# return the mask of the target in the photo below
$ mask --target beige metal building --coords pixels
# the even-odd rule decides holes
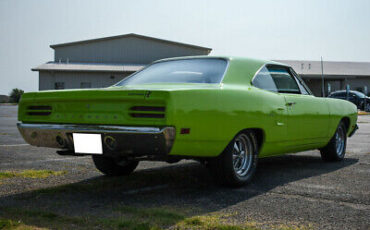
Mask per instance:
[[[46,63],[32,69],[34,71],[39,71],[39,90],[60,89],[87,88],[98,88],[110,86],[155,60],[172,57],[184,56],[207,55],[211,52],[210,48],[176,42],[135,34],[126,34],[124,35],[73,42],[53,45],[49,46],[54,50],[54,61]]]
[[[331,92],[339,90],[346,89],[346,86],[349,85],[350,89],[359,91],[365,93],[369,95],[370,91],[370,62],[342,62],[324,61],[323,64],[324,79],[324,83],[325,97]],[[302,77],[313,93],[317,96],[322,96],[322,76],[321,61],[309,61],[287,60],[276,60],[279,62],[287,64],[293,67],[294,70]]]

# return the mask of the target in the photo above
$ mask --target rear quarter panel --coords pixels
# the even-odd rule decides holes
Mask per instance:
[[[258,128],[269,131],[264,136],[264,142],[269,144],[266,150],[261,152],[261,157],[265,153],[280,153],[284,152],[284,142],[280,141],[284,139],[285,127],[276,126],[276,118],[283,115],[271,111],[279,111],[275,108],[282,102],[273,93],[265,91],[246,85],[225,85],[219,89],[179,91],[175,91],[171,93],[171,107],[173,110],[171,117],[172,125],[176,127],[176,140],[172,149],[171,154],[176,155],[206,157],[219,155],[238,132],[248,128]],[[190,128],[190,134],[180,134],[181,128]]]
[[[329,131],[330,129],[329,136],[331,137],[333,136],[340,121],[345,117],[349,119],[349,127],[347,131],[347,136],[354,129],[357,122],[358,114],[356,105],[350,102],[341,99],[327,98],[326,98],[330,113],[330,126]]]

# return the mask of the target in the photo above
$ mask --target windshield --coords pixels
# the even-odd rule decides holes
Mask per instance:
[[[152,64],[140,71],[121,81],[116,84],[116,86],[132,85],[156,83],[220,83],[225,72],[227,65],[227,61],[223,59],[209,58],[196,58],[192,59],[188,59],[165,61]]]
[[[359,96],[357,97],[364,98],[367,96],[361,92],[355,91],[355,93]]]

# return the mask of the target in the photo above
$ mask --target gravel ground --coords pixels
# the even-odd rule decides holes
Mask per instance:
[[[40,207],[46,210],[69,216],[91,216],[108,217],[115,216],[112,207],[119,205],[128,205],[136,207],[172,207],[184,210],[191,215],[204,215],[216,212],[228,215],[227,221],[231,223],[241,223],[248,221],[259,223],[263,226],[297,224],[320,229],[370,229],[370,116],[359,116],[359,131],[348,142],[346,160],[338,163],[325,163],[321,161],[318,150],[260,160],[256,177],[250,185],[237,189],[222,188],[217,186],[207,170],[198,163],[191,161],[184,161],[174,164],[155,162],[141,162],[138,168],[131,176],[113,179],[104,177],[94,167],[90,157],[58,156],[53,149],[32,147],[26,144],[15,129],[17,106],[0,106],[0,171],[10,170],[43,169],[68,172],[62,175],[36,179],[26,178],[12,178],[0,180],[0,207],[17,207],[25,210]]]

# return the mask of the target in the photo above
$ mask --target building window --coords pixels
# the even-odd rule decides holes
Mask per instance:
[[[308,69],[311,69],[311,63],[308,64]]]
[[[65,89],[65,85],[64,82],[55,82],[55,87],[53,88],[58,89]]]
[[[304,69],[304,63],[301,63],[301,69]]]
[[[91,88],[91,82],[81,82],[80,84],[80,88]]]

